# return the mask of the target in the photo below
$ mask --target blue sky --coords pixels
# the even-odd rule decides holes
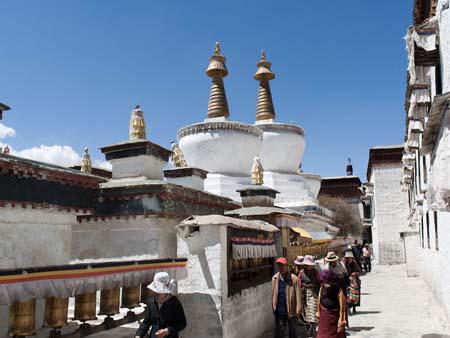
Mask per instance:
[[[181,126],[203,120],[206,114],[210,81],[204,72],[216,41],[220,41],[229,71],[225,82],[232,120],[254,123],[257,83],[253,78],[261,48],[265,50],[277,77],[271,84],[278,122],[293,122],[305,128],[307,145],[303,162],[303,170],[328,176],[345,174],[346,157],[352,157],[356,174],[365,178],[369,147],[377,145],[402,143],[404,132],[404,113],[403,109],[406,69],[405,43],[402,39],[411,21],[413,1],[372,0],[320,1],[137,1],[96,0],[92,1],[16,1],[0,1],[1,22],[0,35],[0,101],[11,106],[13,110],[4,114],[3,124],[15,130],[15,137],[0,139],[18,151],[42,145],[69,145],[80,155],[84,146],[88,146],[94,159],[103,159],[97,148],[127,139],[130,112],[135,104],[140,104],[144,109],[150,140],[168,147]]]

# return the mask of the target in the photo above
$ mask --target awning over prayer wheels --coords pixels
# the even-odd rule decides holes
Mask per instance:
[[[175,278],[180,280],[185,272],[187,258],[179,259],[166,259],[123,261],[98,262],[78,264],[70,264],[58,266],[0,270],[0,305],[10,305],[16,302],[26,301],[32,298],[38,298],[59,297],[66,298],[96,291],[121,287],[135,286],[152,280],[155,272],[160,271],[165,271]]]

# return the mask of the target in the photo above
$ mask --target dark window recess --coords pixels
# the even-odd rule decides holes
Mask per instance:
[[[370,203],[364,203],[363,206],[364,218],[367,219],[371,219],[371,208]]]
[[[435,248],[438,252],[439,248],[439,243],[438,226],[438,216],[437,211],[434,211],[434,217],[435,235]]]
[[[436,95],[441,94],[442,94],[442,83],[441,70],[440,59],[439,62],[437,66],[435,68],[435,79]]]
[[[266,258],[259,258],[235,260],[232,259],[232,252],[231,237],[241,237],[260,238],[264,235],[264,239],[268,239],[269,233],[262,234],[261,232],[233,229],[228,229],[228,295],[230,296],[240,292],[245,289],[269,282],[271,281],[274,271],[274,257]]]
[[[427,183],[427,171],[426,156],[422,156],[423,168],[423,175],[424,183]]]
[[[426,218],[427,234],[427,246],[429,250],[431,248],[430,235],[430,226],[429,222],[430,224],[429,217],[429,212],[426,213]]]
[[[420,159],[418,158],[416,162],[416,166],[418,175],[418,184],[417,186],[419,187],[419,191],[421,191],[421,168]]]

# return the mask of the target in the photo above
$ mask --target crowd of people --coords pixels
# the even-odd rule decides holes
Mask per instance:
[[[287,259],[283,257],[277,258],[276,263],[278,271],[272,278],[272,305],[275,318],[275,338],[284,338],[287,330],[290,338],[297,338],[298,326],[304,326],[308,332],[308,337],[323,338],[346,338],[346,329],[349,325],[349,316],[356,313],[356,308],[361,304],[361,284],[360,275],[371,271],[371,252],[370,245],[365,242],[361,245],[356,239],[353,245],[346,250],[342,260],[333,252],[328,252],[323,265],[312,256],[298,256],[294,262],[294,269],[290,271]],[[154,294],[147,305],[144,319],[136,333],[134,338],[143,338],[147,336],[151,338],[179,337],[179,332],[186,328],[186,319],[182,304],[176,296],[176,284],[166,272],[159,272],[154,275],[154,280],[148,287]]]
[[[272,301],[275,318],[275,338],[284,338],[287,328],[290,338],[296,338],[299,326],[305,327],[308,332],[308,337],[323,338],[342,338],[347,336],[345,331],[349,326],[349,316],[356,314],[356,309],[361,303],[361,281],[360,276],[371,271],[371,258],[372,254],[370,246],[366,241],[361,244],[356,239],[354,245],[349,247],[345,252],[342,260],[333,252],[328,252],[323,265],[312,256],[298,256],[294,262],[295,267],[289,272],[288,261],[282,257],[276,260],[278,272],[272,277]]]

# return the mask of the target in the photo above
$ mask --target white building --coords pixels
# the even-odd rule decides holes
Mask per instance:
[[[404,263],[405,259],[403,245],[401,241],[400,232],[404,231],[407,227],[408,213],[408,195],[403,189],[401,182],[403,176],[402,159],[403,146],[393,145],[395,146],[388,146],[374,147],[370,149],[367,173],[367,178],[368,182],[366,192],[371,197],[372,217],[372,243],[374,256],[378,264],[395,264]]]
[[[450,317],[450,271],[448,267],[448,259],[450,252],[450,206],[450,114],[449,110],[450,94],[450,13],[448,0],[435,0],[433,1],[415,1],[413,26],[409,27],[406,38],[408,57],[408,78],[405,107],[407,115],[405,153],[403,157],[404,186],[409,195],[409,228],[403,235],[405,241],[407,268],[408,275],[414,276],[421,275],[433,291],[437,299],[444,307],[448,317]]]

